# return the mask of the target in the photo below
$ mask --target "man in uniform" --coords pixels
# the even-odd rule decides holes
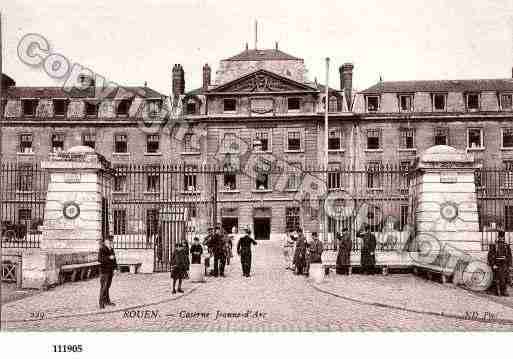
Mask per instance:
[[[488,255],[488,264],[493,269],[495,286],[496,286],[496,292],[498,296],[509,296],[507,289],[509,278],[509,272],[512,262],[511,248],[505,241],[505,232],[501,229],[498,233],[498,238],[495,244],[490,244]]]
[[[225,242],[221,233],[221,227],[217,226],[214,234],[212,238],[212,245],[214,257],[214,265],[213,276],[215,277],[219,276],[224,277],[224,272],[226,260],[226,251]]]
[[[244,277],[250,277],[252,256],[251,249],[251,245],[257,245],[257,243],[251,236],[250,238],[251,231],[249,228],[245,228],[245,234],[239,240],[237,244],[237,253],[241,258],[241,264]]]
[[[112,301],[111,303],[109,292],[112,281],[114,269],[117,267],[116,257],[113,249],[112,240],[112,235],[108,235],[108,237],[101,241],[98,254],[98,261],[100,264],[100,286],[99,305],[100,309],[104,309],[106,305],[115,305]]]

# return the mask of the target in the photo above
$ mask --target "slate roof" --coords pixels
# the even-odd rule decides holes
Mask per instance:
[[[88,88],[84,90],[80,90],[75,88],[71,89],[67,89],[60,87],[28,87],[19,86],[7,88],[5,91],[4,96],[8,98],[91,98],[101,97],[110,99],[126,97],[127,93],[134,92],[134,97],[137,95],[146,98],[160,98],[166,96],[150,88],[142,86],[137,86],[133,87],[128,86],[124,86],[117,88],[96,88],[96,92],[94,88]]]
[[[364,93],[402,93],[425,92],[470,92],[474,91],[478,92],[483,91],[494,91],[498,92],[513,91],[513,78],[508,78],[506,79],[486,79],[464,80],[443,80],[421,81],[387,81],[376,84],[361,92]]]
[[[302,60],[277,49],[249,49],[229,58],[225,59],[225,61],[248,61],[271,60]]]

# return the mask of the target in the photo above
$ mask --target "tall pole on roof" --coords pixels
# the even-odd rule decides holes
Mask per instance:
[[[258,23],[256,19],[255,21],[255,46],[254,46],[256,51],[257,48],[258,34]]]
[[[2,35],[2,14],[0,11],[0,148],[2,147],[3,139],[3,132],[2,127],[3,129],[4,112],[4,108],[3,103],[4,105],[3,94],[3,65],[3,51],[2,40],[3,42]],[[0,160],[2,159],[3,155],[2,156],[3,151],[0,150]]]
[[[326,74],[325,85],[324,118],[324,159],[325,183],[326,183],[325,187],[326,195],[324,200],[326,201],[327,199],[326,197],[328,193],[328,160],[329,162],[328,153],[328,137],[328,128],[329,122],[328,124],[329,92],[329,69],[330,59],[328,56],[326,59]],[[323,234],[324,240],[327,240],[328,224],[328,214],[326,210],[326,206],[324,206],[324,223]]]

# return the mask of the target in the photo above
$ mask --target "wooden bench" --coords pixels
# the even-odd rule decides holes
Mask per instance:
[[[67,273],[71,273],[71,281],[89,279],[93,275],[98,274],[100,263],[96,261],[92,262],[77,264],[64,265],[61,267],[59,281],[61,284],[65,281]]]
[[[121,263],[118,263],[118,269],[119,269],[123,267],[128,267],[131,274],[136,274],[142,264],[141,262],[131,261],[125,261]]]

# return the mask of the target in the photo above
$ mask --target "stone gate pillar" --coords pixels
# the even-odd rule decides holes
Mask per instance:
[[[452,275],[454,283],[464,280],[464,272],[471,276],[477,272],[469,264],[479,268],[479,272],[489,276],[489,268],[483,260],[475,183],[474,179],[476,167],[473,156],[449,146],[433,146],[417,157],[415,175],[412,180],[410,196],[413,196],[416,233],[416,243],[421,254],[414,259],[414,265],[431,269],[442,272],[444,281]]]
[[[39,252],[28,254],[23,258],[23,287],[36,288],[46,287],[57,283],[61,265],[82,263],[96,261],[99,241],[102,237],[102,233],[109,229],[109,216],[105,214],[108,207],[108,198],[107,194],[110,188],[110,176],[105,170],[109,167],[109,163],[91,148],[84,146],[77,146],[67,151],[52,155],[48,161],[43,161],[41,167],[48,171],[48,185],[43,224],[40,228],[42,232]]]

